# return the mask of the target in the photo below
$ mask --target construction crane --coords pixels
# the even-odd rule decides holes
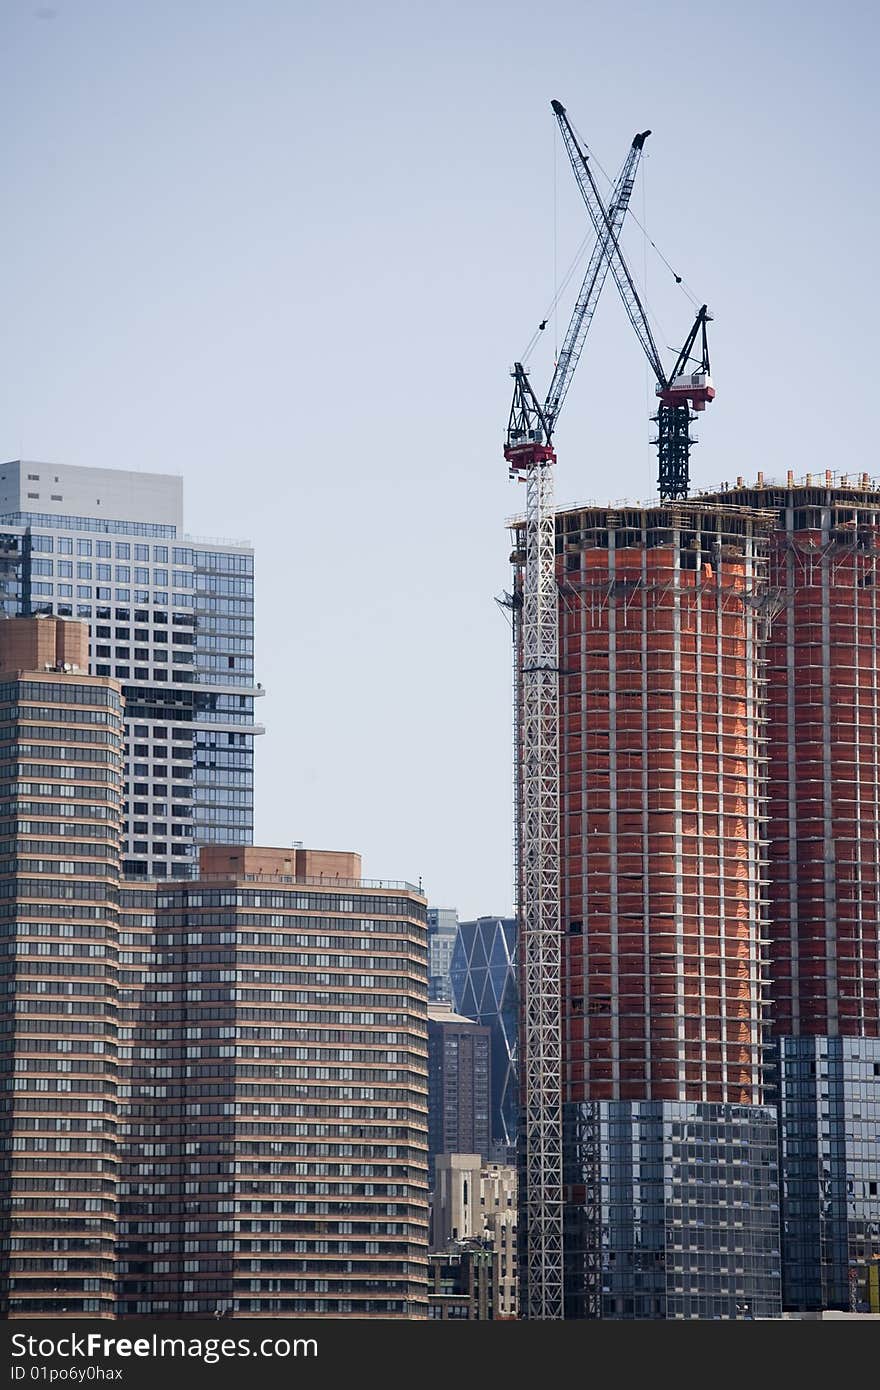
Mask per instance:
[[[706,326],[711,319],[706,304],[702,306],[668,377],[665,371],[645,311],[620,248],[613,207],[605,208],[586,154],[581,147],[562,104],[553,100],[552,105],[575,176],[598,237],[605,237],[609,248],[610,267],[628,315],[656,379],[656,393],[659,402],[657,415],[653,417],[658,426],[657,439],[659,458],[659,490],[661,502],[686,498],[689,491],[690,449],[695,442],[689,433],[694,411],[702,411],[715,395],[710,373]],[[699,336],[700,356],[696,360],[691,356]]]
[[[513,397],[504,452],[512,476],[526,481],[526,559],[519,627],[513,636],[520,649],[518,703],[520,770],[517,799],[518,887],[520,902],[519,950],[523,996],[520,1059],[523,1094],[523,1217],[525,1257],[519,1268],[525,1291],[524,1312],[529,1319],[563,1319],[563,1198],[561,1016],[561,923],[560,900],[558,705],[558,598],[555,572],[554,451],[551,437],[578,362],[629,202],[647,130],[634,138],[603,218],[543,406],[537,400],[523,363],[515,363]]]
[[[596,228],[597,242],[589,261],[543,406],[539,404],[528,380],[528,374],[522,363],[515,363],[513,373],[515,384],[504,453],[511,467],[511,476],[524,472],[536,462],[555,462],[551,442],[561,408],[570,385],[609,269],[612,249],[618,246],[617,239],[629,204],[644,143],[651,132],[645,131],[636,135],[614,187],[607,211],[602,205],[602,225]]]

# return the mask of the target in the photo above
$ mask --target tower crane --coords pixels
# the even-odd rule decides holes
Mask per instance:
[[[527,1318],[560,1320],[563,1316],[563,1224],[560,859],[559,855],[558,600],[555,572],[555,518],[553,500],[554,430],[592,319],[630,199],[647,130],[635,136],[597,231],[597,238],[543,405],[537,400],[523,363],[515,363],[513,397],[504,452],[512,476],[526,479],[526,562],[519,627],[520,658],[519,665],[520,774],[517,798],[520,914],[519,948],[523,989],[520,1058],[523,1092],[523,1219],[525,1259],[521,1266]]]
[[[559,125],[566,151],[598,237],[607,239],[610,267],[629,318],[655,376],[658,411],[655,417],[658,427],[659,483],[660,502],[688,497],[690,449],[695,442],[689,434],[693,411],[702,411],[715,395],[710,373],[706,326],[711,319],[706,305],[701,306],[670,375],[666,375],[643,305],[621,251],[612,206],[606,209],[596,184],[589,161],[576,136],[561,102],[553,101],[551,105]],[[694,360],[692,353],[699,337],[700,356]]]
[[[562,405],[572,380],[609,269],[613,249],[618,247],[618,236],[629,204],[644,143],[651,132],[645,131],[636,135],[614,187],[607,211],[602,203],[601,225],[596,226],[597,241],[588,265],[555,366],[553,376],[542,407],[528,382],[528,374],[522,363],[516,362],[513,372],[515,384],[504,454],[511,467],[511,476],[540,462],[555,462],[551,441]]]

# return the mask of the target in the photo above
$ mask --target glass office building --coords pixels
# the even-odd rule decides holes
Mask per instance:
[[[773,1108],[707,1102],[603,1101],[564,1106],[566,1208],[565,1251],[566,1318],[645,1319],[720,1319],[780,1317],[779,1199],[776,1118]]]
[[[782,1185],[784,1300],[786,1308],[808,1311],[826,1308],[867,1312],[869,1270],[880,1261],[880,1039],[819,1037],[781,1038],[772,1053],[780,1085],[780,1133]]]
[[[182,479],[176,476],[15,461],[0,465],[0,612],[80,617],[89,623],[91,672],[121,681],[125,699],[126,755],[124,871],[130,876],[189,877],[195,872],[199,843],[250,844],[253,833],[253,738],[263,730],[254,722],[254,701],[262,692],[253,679],[253,551],[234,541],[201,542],[183,535]]]
[[[458,927],[458,916],[455,908],[439,907],[428,907],[429,949],[429,1000],[437,1002],[452,1003],[452,991],[449,974],[450,965],[455,945]]]
[[[516,975],[516,919],[487,916],[460,924],[450,967],[450,975],[455,1007],[458,1012],[490,1028],[492,1076],[492,1107],[491,1122],[493,1142],[511,1149],[516,1143],[518,1107],[517,1060],[518,994]]]

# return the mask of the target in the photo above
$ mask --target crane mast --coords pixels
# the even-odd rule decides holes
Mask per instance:
[[[561,923],[559,834],[558,593],[555,567],[554,452],[551,440],[558,416],[576,367],[608,271],[611,251],[627,211],[646,132],[635,137],[605,213],[543,405],[538,402],[522,363],[514,364],[514,391],[504,452],[512,475],[526,482],[526,547],[522,599],[513,637],[519,648],[517,703],[520,736],[517,798],[522,1024],[520,1046],[523,1104],[522,1128],[523,1234],[524,1259],[520,1267],[527,1319],[563,1319],[563,1176],[561,1002]]]

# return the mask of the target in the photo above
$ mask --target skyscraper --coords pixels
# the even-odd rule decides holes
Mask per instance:
[[[83,619],[90,626],[90,672],[121,681],[125,698],[126,772],[125,873],[147,877],[188,876],[196,871],[198,845],[205,843],[248,844],[253,835],[253,738],[263,730],[254,723],[254,701],[262,692],[253,679],[253,551],[238,542],[196,540],[183,534],[182,478],[170,475],[15,461],[0,465],[0,609],[8,614],[51,614]]]
[[[4,1096],[0,1119],[0,1310],[5,1318],[55,1317],[309,1316],[415,1318],[426,1316],[428,1211],[427,1112],[427,950],[424,897],[409,884],[362,880],[359,855],[299,850],[205,847],[199,881],[120,882],[122,715],[119,682],[80,671],[68,629],[80,628],[82,662],[88,644],[82,624],[39,618],[0,621],[0,726],[8,759],[0,764],[0,815],[6,828],[0,932],[10,946],[0,969],[0,1072]],[[24,650],[28,627],[39,630],[38,669]],[[50,670],[44,669],[48,639],[58,632]]]
[[[485,1162],[490,1156],[490,1118],[491,1062],[489,1029],[455,1013],[449,1005],[435,1001],[428,1007],[429,1126],[428,1137],[433,1181],[433,1159],[439,1153],[460,1153],[479,1154]]]
[[[4,940],[0,979],[0,1233],[0,1314],[4,1317],[113,1317],[115,1308],[118,1145],[117,1027],[117,946],[122,814],[123,721],[120,682],[88,673],[88,641],[84,624],[53,618],[0,618],[0,841],[0,935]]]
[[[118,1287],[120,1316],[189,1317],[270,1317],[300,1316],[414,1318],[426,1316],[428,1215],[426,1006],[427,996],[426,903],[412,884],[363,880],[359,855],[301,849],[233,848],[203,848],[198,881],[124,887],[120,915],[126,990],[120,1001],[120,1056],[124,1108],[120,1128]]]
[[[458,916],[455,908],[429,907],[428,912],[429,946],[429,998],[433,1001],[452,1003],[452,989],[450,979],[450,966],[458,932]]]
[[[489,1028],[491,1041],[491,1090],[492,1096],[491,1135],[494,1146],[512,1153],[516,1143],[518,1112],[517,1045],[519,998],[516,975],[516,919],[485,916],[472,921],[460,923],[450,966],[450,975],[454,1006],[459,1013]]]
[[[766,1001],[767,900],[762,845],[766,832],[766,691],[762,648],[767,622],[768,519],[759,509],[672,503],[663,507],[579,508],[556,514],[559,645],[559,808],[562,921],[562,1062],[564,1169],[565,1316],[669,1318],[771,1316],[779,1311],[778,1199],[775,1113],[763,1094],[761,1043]],[[521,592],[526,527],[514,525],[515,594]]]
[[[880,684],[878,680],[880,491],[867,475],[818,474],[796,481],[790,472],[786,483],[743,483],[709,496],[720,505],[742,504],[767,508],[774,521],[769,580],[777,609],[768,639],[769,857],[772,1029],[770,1076],[779,1102],[783,1199],[784,1301],[788,1308],[806,1310],[866,1307],[870,1267],[880,1258]]]

